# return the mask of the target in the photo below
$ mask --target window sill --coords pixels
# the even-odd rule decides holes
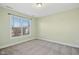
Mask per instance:
[[[20,39],[18,38],[28,37],[32,35],[30,33],[29,35],[25,35],[13,37],[10,36],[10,39]]]

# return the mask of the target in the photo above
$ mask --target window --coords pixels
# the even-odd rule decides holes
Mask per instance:
[[[25,18],[12,15],[11,16],[10,22],[11,30],[11,37],[15,37],[25,35],[29,35],[31,31],[30,30],[31,24],[31,20]]]

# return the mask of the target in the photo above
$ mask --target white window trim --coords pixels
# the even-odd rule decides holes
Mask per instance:
[[[21,32],[21,36],[18,36],[12,37],[11,30],[12,30],[12,26],[10,25],[11,23],[10,24],[12,15],[10,15],[9,23],[10,29],[10,39],[17,39],[18,38],[27,37],[31,36],[32,30],[32,20],[31,22],[29,30],[30,31],[29,34],[23,35],[23,33]],[[21,29],[22,32],[23,29]]]

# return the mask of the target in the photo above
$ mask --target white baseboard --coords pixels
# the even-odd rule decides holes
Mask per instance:
[[[44,41],[54,42],[55,43],[64,45],[72,47],[79,48],[79,46],[77,45],[70,44],[61,42],[55,41],[50,40],[46,38],[38,38],[36,39],[46,40]],[[30,39],[17,42],[10,44],[2,46],[0,46],[0,49],[4,48],[15,45],[21,43],[28,41],[35,39],[35,38],[31,39]]]
[[[68,46],[76,48],[79,48],[79,46],[77,45],[66,43],[55,41],[50,40],[46,38],[37,38],[39,39],[47,41],[52,42],[59,44]]]
[[[29,39],[27,40],[19,41],[14,43],[2,46],[0,46],[0,49],[4,48],[15,45],[21,43],[32,40],[34,39]]]

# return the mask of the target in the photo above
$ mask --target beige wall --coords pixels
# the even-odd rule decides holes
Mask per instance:
[[[12,38],[10,38],[10,24],[9,20],[10,21],[8,13],[10,13],[26,17],[26,18],[30,18],[30,16],[27,16],[21,13],[14,11],[8,10],[4,8],[0,7],[0,48],[6,47],[12,45],[22,42],[37,38],[47,40],[52,42],[54,41],[62,43],[65,43],[70,45],[77,46],[79,47],[79,9],[75,9],[68,11],[62,12],[52,15],[41,18],[38,18],[38,21],[37,18],[33,18],[32,21],[32,28],[31,35],[27,36],[27,35],[22,37]]]
[[[12,45],[22,42],[27,41],[33,39],[37,38],[36,37],[36,22],[34,17],[32,20],[32,28],[31,35],[27,36],[28,35],[24,36],[15,38],[10,38],[10,18],[9,20],[10,16],[7,14],[10,13],[18,15],[23,16],[27,18],[30,18],[30,16],[27,16],[21,13],[13,11],[0,7],[0,48],[6,47]]]
[[[38,38],[47,40],[53,42],[54,41],[62,43],[69,44],[67,45],[79,46],[79,8],[77,9],[75,9],[68,11],[61,12],[56,14],[41,18],[38,19]]]

